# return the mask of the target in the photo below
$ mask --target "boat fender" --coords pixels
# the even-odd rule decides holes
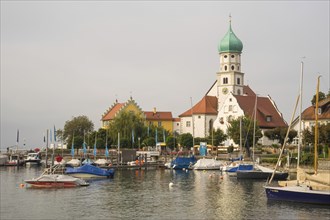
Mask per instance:
[[[25,185],[22,183],[18,186],[21,188],[24,188]]]

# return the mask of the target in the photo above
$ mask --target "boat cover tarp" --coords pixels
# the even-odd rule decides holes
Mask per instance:
[[[90,174],[101,176],[103,176],[110,177],[114,175],[114,169],[110,169],[108,170],[97,167],[89,164],[86,164],[80,167],[74,168],[68,167],[66,171],[66,174],[85,173]]]

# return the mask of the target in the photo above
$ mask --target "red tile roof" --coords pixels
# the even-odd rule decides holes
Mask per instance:
[[[126,103],[117,103],[110,109],[109,109],[107,113],[102,117],[102,121],[106,121],[114,119],[115,116],[124,105]]]
[[[318,115],[318,119],[330,119],[330,97],[327,98],[319,102],[319,108],[323,109],[322,110],[321,114]],[[302,112],[302,120],[315,120],[315,106],[310,106]]]
[[[171,120],[171,121],[173,120],[172,113],[170,112],[161,112],[157,111],[156,113],[152,111],[145,111],[144,113],[146,117],[146,120],[150,121],[155,120]]]
[[[192,109],[191,108],[185,112],[180,115],[178,116],[180,117],[182,117],[191,116],[193,112],[193,114],[204,114],[213,115],[217,115],[218,111],[217,112],[218,99],[214,96],[204,96],[202,100],[195,105],[194,105]]]
[[[259,127],[264,128],[286,127],[287,125],[286,123],[268,97],[258,97],[257,102],[257,120]],[[254,113],[255,100],[255,96],[242,96],[234,95],[240,107],[244,112],[245,116],[253,117]],[[271,121],[267,122],[267,116],[271,117]]]

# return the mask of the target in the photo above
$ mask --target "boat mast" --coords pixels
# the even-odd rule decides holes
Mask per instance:
[[[242,117],[240,117],[240,156],[244,155],[243,154],[242,149]]]
[[[300,93],[299,91],[300,97],[300,105],[299,116],[299,120],[298,137],[298,150],[297,163],[297,167],[299,167],[300,163],[300,158],[301,144],[302,140],[301,135],[301,123],[302,107],[302,93],[303,89],[302,91],[303,77],[303,64],[305,63],[301,62],[301,69],[300,86]]]
[[[315,112],[315,131],[314,153],[314,170],[315,174],[317,174],[318,164],[318,110],[319,92],[319,82],[320,76],[318,76],[317,83],[316,97]]]
[[[257,97],[258,97],[256,93],[256,97],[254,111],[254,123],[253,138],[253,154],[252,158],[253,160],[253,164],[255,161],[255,157],[254,159],[255,155],[255,138],[256,124],[256,120],[257,104]]]

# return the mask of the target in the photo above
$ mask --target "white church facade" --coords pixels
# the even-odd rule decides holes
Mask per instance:
[[[181,122],[180,133],[190,133],[195,137],[199,137],[204,138],[210,135],[211,128],[217,129],[219,128],[226,133],[230,120],[235,119],[241,116],[247,116],[252,117],[256,103],[257,109],[256,116],[258,124],[262,131],[279,127],[286,127],[287,125],[281,113],[276,106],[275,102],[269,96],[265,97],[257,96],[250,87],[244,84],[244,79],[245,75],[241,70],[241,54],[243,49],[243,45],[240,39],[233,32],[230,22],[228,31],[220,42],[218,47],[219,57],[219,72],[216,73],[216,81],[211,87],[202,99],[191,108],[186,111],[179,116]],[[263,137],[258,143],[265,145],[272,144],[267,138]],[[224,145],[234,144],[230,139]]]

